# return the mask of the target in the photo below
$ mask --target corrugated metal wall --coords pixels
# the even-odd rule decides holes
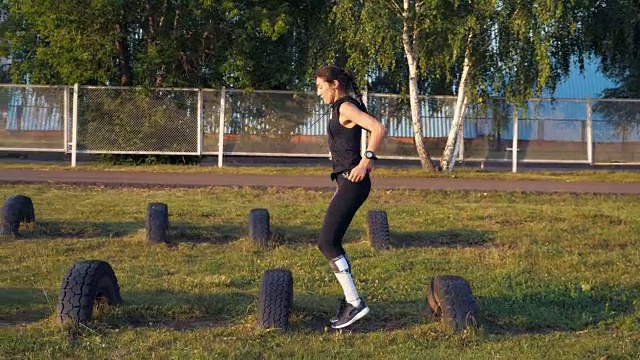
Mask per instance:
[[[10,130],[39,131],[63,131],[63,121],[64,95],[62,88],[52,88],[40,87],[36,88],[26,87],[0,87],[0,116],[4,118],[5,125],[5,129]]]

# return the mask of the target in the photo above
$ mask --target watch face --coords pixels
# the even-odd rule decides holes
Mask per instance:
[[[368,151],[365,152],[365,157],[370,159],[373,158],[374,154],[372,153],[374,152]]]

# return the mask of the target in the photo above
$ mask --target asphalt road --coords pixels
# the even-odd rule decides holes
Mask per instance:
[[[245,186],[265,188],[274,187],[321,189],[336,188],[327,176],[269,175],[158,172],[108,171],[7,169],[0,169],[0,184],[40,183],[80,185],[98,185],[114,187],[184,187]],[[387,189],[452,190],[537,192],[552,193],[556,192],[571,193],[625,194],[640,194],[640,184],[626,183],[546,181],[514,180],[445,179],[441,178],[378,178],[373,175],[372,180],[374,188]]]

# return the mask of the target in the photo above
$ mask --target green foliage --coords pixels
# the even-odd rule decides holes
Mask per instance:
[[[589,15],[586,29],[588,44],[588,50],[600,57],[602,68],[605,74],[619,81],[620,86],[610,89],[603,94],[605,97],[628,98],[635,98],[640,97],[640,86],[638,80],[640,76],[640,48],[637,44],[640,39],[640,5],[637,1],[623,0],[610,0],[595,3],[593,8]]]
[[[588,47],[595,55],[599,56],[603,72],[617,82],[617,86],[605,90],[602,95],[606,98],[640,98],[640,48],[637,44],[640,40],[640,5],[637,1],[621,0],[611,0],[604,2],[597,2],[590,14],[587,27]],[[619,130],[624,140],[629,129],[640,124],[640,118],[638,114],[638,103],[628,102],[615,102],[601,101],[594,105],[594,113],[599,113]]]
[[[584,42],[582,25],[589,5],[586,1],[561,2],[544,0],[520,2],[501,2],[494,0],[472,1],[432,0],[411,3],[406,21],[419,63],[421,93],[450,94],[454,85],[461,75],[464,56],[469,55],[471,69],[468,81],[468,96],[472,99],[482,99],[490,96],[501,95],[514,102],[522,104],[526,98],[541,94],[544,89],[552,90],[567,74],[572,61],[577,56],[580,62]],[[405,62],[402,42],[403,20],[403,4],[399,1],[376,1],[340,0],[334,8],[335,20],[349,54],[348,64],[363,74],[383,77]],[[394,80],[407,82],[400,74],[395,73]]]
[[[50,0],[7,0],[3,3],[10,12],[10,17],[0,30],[13,56],[13,81],[47,84],[93,84],[180,87],[213,87],[224,85],[228,87],[290,89],[303,87],[310,68],[319,62],[308,61],[317,55],[314,45],[323,42],[320,38],[324,35],[322,17],[327,11],[327,3],[318,0],[301,3],[296,1],[261,1],[253,0],[231,1],[170,0],[96,1],[87,2],[74,0],[61,3]],[[7,46],[3,46],[5,53],[9,51]]]
[[[74,0],[62,2],[47,0],[9,1],[9,17],[5,35],[11,47],[13,59],[12,72],[14,82],[23,83],[28,76],[30,83],[53,84],[68,84],[76,82],[91,84],[107,82],[112,75],[109,70],[113,54],[114,35],[110,28],[113,14],[117,11],[111,3],[98,1],[89,3]]]
[[[401,36],[405,22],[418,60],[420,92],[424,94],[450,94],[459,80],[464,56],[468,54],[472,65],[467,94],[472,98],[485,98],[490,95],[502,95],[520,104],[528,97],[538,95],[545,89],[552,90],[566,75],[573,60],[581,62],[585,47],[585,34],[589,35],[589,48],[604,56],[605,70],[622,78],[629,75],[628,84],[634,83],[633,60],[637,57],[634,39],[637,32],[637,7],[632,1],[619,0],[596,3],[592,0],[550,1],[444,0],[410,1],[405,20],[400,0],[341,0],[336,2],[280,0],[159,0],[105,1],[2,0],[0,6],[10,11],[9,21],[0,24],[0,54],[13,56],[12,81],[50,84],[94,84],[191,87],[218,87],[272,89],[301,89],[310,87],[317,67],[331,62],[356,70],[361,86],[367,85],[369,91],[407,93],[409,74]],[[615,66],[625,58],[627,66]]]
[[[395,1],[386,1],[380,0],[372,1],[347,0],[337,2],[333,10],[333,20],[337,29],[336,38],[344,43],[347,53],[346,66],[355,69],[363,86],[366,81],[370,91],[390,91],[396,93],[408,93],[408,80],[409,72],[402,40],[403,22],[402,5]],[[421,93],[448,93],[453,80],[448,76],[451,65],[452,49],[449,45],[449,41],[456,38],[457,23],[448,1],[422,1],[419,9],[414,8],[409,21],[409,25],[413,33],[412,38],[415,42],[416,55],[419,60],[419,88]]]
[[[585,1],[560,2],[556,1],[541,0],[522,2],[504,2],[498,5],[492,20],[496,31],[490,31],[493,43],[498,45],[492,50],[491,43],[485,42],[489,47],[484,52],[480,51],[483,70],[476,78],[475,84],[488,84],[491,90],[507,97],[507,99],[521,105],[527,97],[538,96],[546,89],[553,91],[558,83],[568,74],[572,61],[577,57],[578,61],[582,61],[582,45],[584,40],[581,26],[589,4]]]

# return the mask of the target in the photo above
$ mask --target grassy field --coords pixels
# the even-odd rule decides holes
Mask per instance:
[[[640,267],[638,197],[626,196],[410,191],[374,191],[346,234],[346,248],[351,257],[357,285],[372,312],[348,331],[333,331],[326,328],[342,290],[314,243],[331,192],[272,189],[267,191],[236,188],[154,190],[5,185],[0,188],[0,200],[19,193],[30,195],[35,203],[38,227],[20,239],[4,238],[0,243],[0,358],[94,358],[105,359],[230,358],[253,359],[410,359],[414,358],[491,359],[637,359],[640,352],[640,281],[634,271]],[[99,259],[110,262],[118,278],[124,303],[116,307],[101,308],[73,340],[52,319],[63,274],[75,260]],[[480,310],[481,331],[468,336],[448,335],[439,322],[425,318],[425,287],[431,275],[458,274],[470,282]],[[275,267],[288,267],[294,275],[294,303],[288,332],[258,330],[255,326],[258,291],[264,270]],[[170,245],[154,245],[145,242],[144,223],[147,202],[167,202],[171,218]],[[368,209],[385,209],[389,214],[393,248],[378,253],[369,247],[363,224]],[[268,207],[274,234],[269,250],[258,250],[247,237],[246,220],[250,208]]]
[[[488,171],[457,168],[452,172],[428,172],[416,166],[403,168],[379,166],[374,169],[375,177],[405,177],[438,178],[484,179],[501,180],[551,180],[577,182],[606,182],[629,183],[640,183],[640,171],[618,171],[601,169],[593,170],[559,171],[524,171],[517,173],[513,173],[505,171]],[[145,165],[139,166],[96,164],[80,164],[74,168],[66,164],[34,163],[26,163],[3,161],[0,164],[0,169],[23,169],[83,171],[88,170],[111,171],[163,172],[205,173],[210,174],[253,174],[312,175],[327,176],[331,165],[323,166],[225,166],[220,169],[216,166],[182,165]]]

